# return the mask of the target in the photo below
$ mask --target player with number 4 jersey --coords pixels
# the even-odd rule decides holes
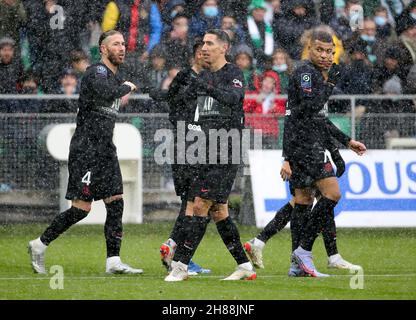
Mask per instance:
[[[140,269],[135,269],[121,262],[119,255],[122,238],[122,216],[124,207],[122,177],[115,147],[112,140],[114,128],[122,97],[137,89],[133,83],[121,79],[117,72],[119,66],[124,62],[125,52],[125,44],[123,36],[119,31],[111,30],[100,35],[99,44],[102,57],[102,61],[89,67],[82,79],[76,130],[71,140],[68,164],[69,175],[66,199],[71,200],[71,208],[55,216],[53,220],[40,237],[29,242],[28,248],[31,260],[31,266],[36,273],[46,273],[44,258],[46,249],[49,244],[73,225],[86,217],[91,209],[91,201],[104,200],[107,212],[107,216],[104,228],[107,252],[106,273],[138,274],[144,271]]]

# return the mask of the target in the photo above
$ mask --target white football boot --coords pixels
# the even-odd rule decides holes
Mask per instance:
[[[39,237],[38,239],[33,240],[28,243],[28,252],[30,256],[32,269],[33,269],[35,273],[43,274],[47,274],[44,261],[45,257],[45,253],[47,246],[42,243]]]
[[[255,280],[257,276],[256,277],[256,272],[254,268],[249,261],[248,263],[244,263],[237,266],[236,271],[234,271],[231,275],[226,278],[222,279],[222,280],[226,281],[245,280]]]
[[[247,254],[255,267],[259,268],[264,269],[263,257],[262,252],[264,246],[264,242],[262,247],[255,242],[256,238],[253,239],[244,243],[244,248],[247,253]],[[258,243],[261,240],[257,240]]]
[[[188,279],[188,266],[180,261],[176,262],[177,261],[172,261],[171,266],[171,270],[168,276],[165,277],[164,281],[171,282],[176,282],[186,280]]]
[[[358,265],[355,265],[343,259],[341,255],[340,254],[337,254],[333,255],[328,258],[328,268],[344,269],[353,270],[357,270],[362,269],[362,267]]]
[[[130,267],[129,265],[122,263],[120,257],[118,256],[115,256],[107,258],[106,265],[106,273],[111,274],[139,274],[143,273],[143,270]]]

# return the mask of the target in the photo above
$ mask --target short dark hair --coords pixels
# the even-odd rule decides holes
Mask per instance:
[[[231,45],[231,41],[229,35],[224,31],[220,29],[211,29],[205,32],[207,33],[204,34],[211,34],[216,35],[219,40],[223,42],[227,43],[228,47],[229,46]]]
[[[109,30],[107,31],[102,33],[100,36],[99,40],[98,45],[101,46],[102,42],[107,38],[110,36],[117,34],[123,34],[120,31],[116,30]]]
[[[332,39],[332,34],[326,31],[320,30],[313,30],[311,36],[311,44],[315,41],[317,40],[326,43],[330,43],[334,44],[333,37]]]
[[[193,46],[192,52],[194,57],[195,57],[196,52],[203,47],[204,44],[202,39],[200,38],[196,38]]]

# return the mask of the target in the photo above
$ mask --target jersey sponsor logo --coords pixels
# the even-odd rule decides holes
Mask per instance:
[[[233,86],[238,88],[242,88],[243,86],[242,81],[241,81],[237,79],[233,79]]]
[[[290,109],[285,111],[285,116],[290,116],[291,114],[291,110]]]
[[[301,76],[301,87],[303,90],[304,91],[309,93],[312,92],[312,88],[311,75],[310,73],[302,73]]]
[[[83,194],[87,196],[90,196],[91,194],[91,193],[90,189],[88,185],[84,185],[82,191]]]
[[[107,76],[107,70],[104,66],[100,65],[98,66],[97,67],[97,73],[104,76]]]

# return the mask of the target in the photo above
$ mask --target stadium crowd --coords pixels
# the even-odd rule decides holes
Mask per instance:
[[[274,115],[284,114],[284,101],[275,96],[287,93],[288,76],[299,61],[308,56],[308,39],[312,28],[319,27],[331,31],[337,48],[335,61],[342,66],[343,76],[336,89],[338,94],[416,94],[416,0],[248,0],[96,0],[86,1],[64,0],[0,0],[0,94],[74,94],[79,92],[80,79],[88,66],[99,60],[98,38],[102,31],[117,29],[125,35],[127,56],[121,72],[140,87],[138,93],[146,93],[149,88],[167,89],[178,71],[190,62],[193,40],[202,36],[207,29],[220,28],[228,33],[233,43],[228,56],[244,73],[247,94],[257,94],[246,97],[244,107],[247,113],[270,115],[273,121],[262,118],[249,120],[248,125],[264,129],[265,135],[278,136],[278,123]],[[416,113],[414,100],[357,100],[355,112],[358,119],[367,114]],[[71,100],[44,102],[34,101],[21,103],[0,100],[0,112],[30,111],[35,112],[76,112],[77,103]],[[385,118],[384,122],[378,119],[377,123],[362,121],[363,130],[370,126],[374,134],[413,135],[408,125],[401,122],[410,120]],[[164,106],[147,101],[136,104],[124,98],[125,111],[148,112],[165,112]],[[351,111],[350,101],[331,101],[328,112],[346,114]],[[363,10],[363,20],[360,16],[360,5]],[[403,126],[406,132],[399,132]]]

